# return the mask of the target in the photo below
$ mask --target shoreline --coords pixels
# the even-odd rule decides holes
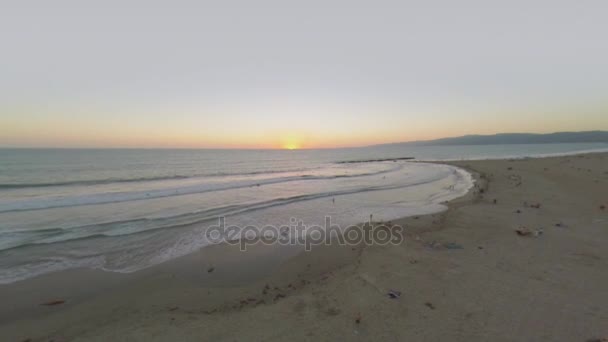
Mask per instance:
[[[372,176],[359,178],[356,171],[351,182],[349,176],[331,176],[327,179],[339,179],[336,185],[330,183],[329,189],[314,188],[320,184],[315,181],[306,189],[289,193],[290,182],[273,186],[258,198],[251,193],[257,190],[239,190],[240,185],[231,191],[232,198],[210,199],[213,195],[204,194],[202,200],[212,202],[209,208],[198,209],[197,197],[182,197],[176,194],[177,198],[160,202],[184,204],[184,209],[150,209],[156,204],[160,208],[159,202],[136,202],[133,207],[117,208],[116,204],[98,207],[70,208],[36,212],[17,213],[12,217],[18,227],[1,235],[7,237],[1,253],[6,271],[0,273],[0,284],[9,284],[68,269],[87,268],[119,273],[133,273],[194,252],[218,241],[209,241],[204,235],[205,230],[220,225],[220,220],[227,212],[226,227],[233,225],[244,227],[254,220],[261,229],[261,223],[278,228],[293,221],[296,217],[308,227],[328,225],[323,216],[331,216],[331,223],[347,227],[365,222],[371,213],[377,219],[396,219],[402,216],[419,215],[444,210],[443,202],[464,194],[473,185],[470,175],[463,170],[446,165],[426,164],[385,163],[361,174]],[[43,228],[44,220],[50,220],[51,227],[62,226],[52,221],[56,217],[55,221],[74,228]],[[313,177],[299,176],[295,186],[301,186]],[[101,222],[99,217],[106,216],[111,217],[114,209],[120,217]],[[141,246],[137,251],[129,251],[130,241]],[[147,213],[141,217],[127,214],[131,211]],[[28,220],[32,221],[36,229],[26,230]],[[47,232],[57,234],[45,242]],[[85,221],[86,216],[93,216],[93,224]],[[72,214],[76,216],[75,223],[69,223]],[[125,245],[122,249],[113,248],[114,245]],[[290,194],[284,198],[281,190]],[[147,244],[159,248],[146,248]],[[102,214],[96,214],[98,208]],[[336,204],[336,196],[340,196]]]
[[[473,187],[463,196],[447,203],[448,209],[438,214],[402,218],[392,223],[408,227],[407,239],[401,246],[322,246],[277,262],[277,255],[286,251],[275,249],[255,249],[244,265],[241,253],[224,246],[211,246],[189,255],[131,274],[112,274],[108,272],[75,270],[54,273],[0,287],[8,299],[6,309],[0,311],[0,338],[4,340],[63,338],[67,340],[116,338],[122,336],[146,338],[155,335],[187,340],[205,337],[229,340],[246,331],[261,339],[289,337],[328,339],[339,336],[366,339],[374,337],[399,338],[422,336],[458,340],[511,339],[507,332],[530,317],[522,307],[511,305],[504,300],[522,304],[537,299],[541,290],[552,290],[533,282],[547,277],[543,270],[568,283],[563,274],[552,269],[548,261],[573,248],[568,240],[556,240],[555,251],[542,249],[553,258],[544,259],[532,248],[557,234],[564,234],[563,227],[549,226],[547,221],[567,208],[575,214],[556,222],[566,227],[589,224],[595,240],[608,242],[607,212],[580,207],[575,203],[564,207],[554,199],[572,196],[601,203],[607,189],[608,170],[599,170],[608,161],[608,153],[598,152],[571,156],[438,162],[463,168],[476,177]],[[555,320],[573,331],[563,331],[549,320],[543,321],[556,330],[543,330],[544,335],[534,335],[533,321],[522,327],[519,337],[526,339],[545,336],[565,338],[585,331],[583,338],[607,335],[599,322],[608,317],[605,307],[581,310],[568,294],[580,295],[590,287],[597,290],[583,300],[588,307],[592,301],[608,303],[608,295],[599,289],[608,284],[608,275],[587,273],[606,263],[607,254],[582,237],[576,236],[586,242],[580,246],[583,256],[573,258],[568,265],[588,283],[551,297],[587,319],[583,329]],[[291,329],[282,329],[284,335],[274,335],[267,320],[260,326],[247,325],[248,320],[261,317],[283,319]],[[545,233],[537,238],[517,237],[512,229],[524,225],[543,226]],[[500,287],[499,296],[476,298],[466,294],[472,287],[485,294],[484,288]],[[84,290],[92,280],[104,293],[81,293],[70,298],[71,290]],[[479,314],[484,311],[507,320],[503,328]],[[547,308],[540,317],[556,318],[555,306],[541,300]],[[194,327],[203,325],[212,330],[210,335],[196,335]],[[525,196],[530,203],[543,202],[539,209],[523,207],[521,201]],[[246,325],[231,331],[224,330],[234,319]],[[532,288],[518,288],[516,280],[534,283]],[[67,299],[65,303],[44,307],[39,303]],[[391,290],[400,292],[400,298],[390,299],[385,296]],[[535,258],[542,258],[544,268],[523,265],[534,264]],[[297,319],[312,323],[315,327],[295,325]],[[487,221],[503,228],[497,230],[483,227]],[[571,185],[562,181],[566,175],[579,183]],[[493,326],[494,330],[482,329],[482,321]],[[503,316],[491,308],[509,309]],[[441,311],[447,311],[432,320],[430,315]],[[565,164],[571,168],[552,172]],[[287,318],[277,314],[286,311],[290,313]],[[493,264],[482,257],[494,258]],[[557,185],[565,188],[558,191],[553,188]],[[409,305],[420,300],[414,309]],[[456,280],[455,288],[447,286]],[[519,166],[527,166],[520,174]],[[121,320],[111,318],[117,314]]]

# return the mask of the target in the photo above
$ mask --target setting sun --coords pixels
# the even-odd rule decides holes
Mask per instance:
[[[279,146],[283,149],[292,150],[298,149],[302,148],[303,144],[302,141],[303,141],[302,137],[299,136],[292,133],[291,134],[281,137]]]

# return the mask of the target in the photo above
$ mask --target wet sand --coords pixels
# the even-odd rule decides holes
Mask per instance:
[[[467,196],[450,202],[450,209],[440,214],[406,218],[393,223],[406,227],[407,236],[403,244],[384,246],[323,246],[305,254],[296,248],[257,246],[242,254],[236,246],[220,245],[206,248],[197,253],[133,274],[115,274],[89,270],[76,270],[56,273],[0,287],[3,304],[0,309],[0,341],[130,341],[134,340],[161,341],[376,340],[443,341],[584,341],[608,337],[608,207],[608,170],[608,153],[534,159],[451,162],[476,174],[476,186]]]

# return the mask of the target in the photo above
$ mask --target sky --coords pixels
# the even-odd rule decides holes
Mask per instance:
[[[0,147],[152,147],[217,148],[322,148],[356,146],[474,134],[600,130],[608,130],[608,1],[570,1],[465,1],[353,1],[264,1],[234,0],[212,1],[115,1],[56,1],[1,0],[0,5]]]

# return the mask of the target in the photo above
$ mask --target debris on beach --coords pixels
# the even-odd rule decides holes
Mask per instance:
[[[606,209],[605,205],[600,205],[599,208],[601,210],[605,210]]]
[[[213,267],[209,267],[211,268],[208,268],[207,272],[210,273],[214,271],[216,269]]]
[[[360,313],[357,313],[355,317],[355,322],[356,324],[360,324],[362,319],[362,317]]]
[[[67,301],[64,300],[55,300],[47,302],[40,304],[40,305],[47,306],[53,306],[63,304]]]
[[[537,204],[530,204],[530,206],[531,208],[540,209],[541,205],[540,203],[535,203]]]
[[[167,309],[169,310],[167,311],[173,312],[171,311],[175,311],[179,309],[179,307],[175,306]]]
[[[461,245],[453,242],[449,242],[442,245],[447,249],[463,249],[465,248]]]
[[[497,199],[493,199],[493,204],[497,204]]]
[[[387,296],[392,299],[397,299],[401,296],[401,292],[396,290],[390,290],[387,292]]]
[[[426,305],[429,309],[434,310],[435,310],[435,306],[430,302],[425,302],[425,307]]]
[[[543,230],[541,229],[540,229],[533,231],[523,226],[522,226],[515,230],[515,231],[517,235],[522,236],[532,236],[537,237],[543,234]]]

